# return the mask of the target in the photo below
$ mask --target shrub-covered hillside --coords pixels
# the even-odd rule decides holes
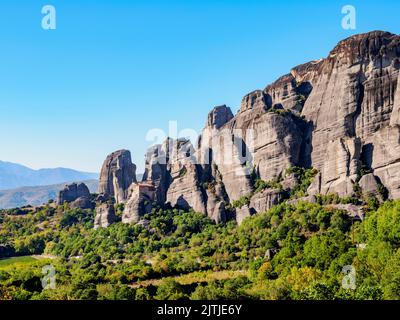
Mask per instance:
[[[326,205],[301,202],[295,205],[286,203],[277,206],[265,213],[249,218],[239,227],[233,222],[218,226],[202,214],[172,210],[154,210],[137,225],[116,223],[105,229],[93,230],[94,211],[88,210],[74,210],[49,204],[37,209],[27,208],[0,212],[0,256],[6,260],[0,260],[0,299],[396,299],[400,298],[400,201],[388,201],[375,210],[370,210],[363,222],[352,220],[347,213]],[[41,280],[43,276],[42,266],[52,264],[56,271],[56,288],[43,290]],[[346,266],[353,266],[356,273],[354,290],[342,287],[343,274],[342,269]],[[34,259],[10,260],[5,259],[12,256],[32,256]]]

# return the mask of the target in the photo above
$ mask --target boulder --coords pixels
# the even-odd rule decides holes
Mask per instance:
[[[245,205],[240,208],[237,208],[236,211],[236,221],[239,226],[241,225],[244,220],[252,215],[251,211],[249,207],[250,206]]]
[[[364,175],[360,178],[359,185],[361,188],[363,193],[367,195],[371,195],[370,194],[374,195],[378,195],[378,189],[379,185],[377,180],[375,176],[371,173]]]
[[[115,213],[114,205],[108,203],[104,203],[96,207],[96,214],[94,222],[94,229],[102,228],[106,228],[111,224],[117,220]]]
[[[57,199],[57,203],[58,205],[62,205],[65,203],[69,203],[73,202],[79,198],[84,198],[88,200],[90,199],[90,192],[87,186],[83,183],[71,183],[73,184],[66,185],[63,189],[59,191]]]
[[[337,204],[335,205],[329,205],[329,207],[341,210],[347,211],[347,212],[351,218],[352,217],[353,219],[362,221],[364,218],[364,212],[362,208],[362,207],[352,204]]]
[[[273,207],[281,202],[283,198],[283,195],[281,191],[272,189],[266,189],[261,192],[257,193],[251,198],[249,207],[253,209],[256,213],[262,213],[267,211]]]
[[[89,198],[85,197],[80,197],[70,203],[70,207],[72,208],[89,209],[93,209],[95,205]]]

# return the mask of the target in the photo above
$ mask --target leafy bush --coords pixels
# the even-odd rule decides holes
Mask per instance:
[[[295,177],[299,182],[291,191],[290,194],[291,198],[299,198],[307,196],[307,191],[316,175],[319,174],[317,170],[312,168],[308,169],[301,167],[292,167],[286,170],[287,175],[293,174]]]
[[[0,299],[9,299],[233,299],[399,299],[400,285],[399,267],[400,229],[400,201],[389,201],[383,204],[373,203],[363,222],[354,222],[347,212],[325,205],[332,203],[352,202],[351,198],[342,199],[336,195],[318,196],[319,204],[300,201],[295,204],[283,203],[271,208],[268,212],[250,217],[239,226],[232,222],[218,225],[202,214],[172,209],[155,209],[143,217],[147,222],[142,225],[112,224],[109,228],[93,230],[93,212],[89,210],[73,210],[61,207],[50,210],[44,207],[27,214],[16,216],[1,212],[2,219],[0,239],[5,251],[12,249],[15,254],[39,254],[44,252],[55,257],[51,262],[41,260],[30,262],[29,267],[11,261],[0,266]],[[41,270],[44,264],[53,264],[57,272],[57,289],[43,291],[39,280],[42,276]],[[342,268],[350,264],[357,270],[357,287],[355,291],[342,289],[341,282],[343,277]],[[216,277],[212,278],[198,276],[202,273]]]
[[[241,208],[246,205],[249,205],[252,195],[246,195],[248,196],[243,196],[237,200],[233,201],[232,206],[235,208]]]

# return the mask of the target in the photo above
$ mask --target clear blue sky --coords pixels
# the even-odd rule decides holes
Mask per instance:
[[[144,152],[150,143],[145,140],[146,133],[153,128],[167,129],[169,120],[177,120],[179,129],[191,128],[199,130],[203,127],[208,111],[215,105],[226,104],[236,111],[244,94],[266,85],[298,64],[326,56],[338,41],[353,34],[379,29],[400,33],[400,0],[325,1],[215,1],[194,1],[52,0],[1,0],[0,7],[0,159],[24,164],[34,168],[63,166],[82,170],[99,171],[102,162],[107,154],[117,149],[128,148],[142,172]],[[41,28],[41,7],[47,4],[54,5],[57,11],[57,30],[46,31]],[[343,30],[341,26],[341,7],[348,3],[357,8],[357,30]]]

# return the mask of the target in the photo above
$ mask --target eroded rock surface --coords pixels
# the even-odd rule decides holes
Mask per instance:
[[[251,210],[250,209],[247,205],[245,205],[240,208],[237,208],[236,211],[236,220],[239,226],[240,225],[241,225],[245,219],[251,216],[252,214]]]
[[[99,189],[99,193],[109,197],[115,198],[116,203],[122,203],[127,200],[128,190],[131,184],[136,181],[136,166],[132,163],[130,150],[120,150],[115,152],[114,152],[107,157],[103,164],[100,175]]]
[[[251,198],[249,207],[253,209],[254,211],[258,213],[262,213],[267,211],[274,206],[280,203],[283,198],[283,196],[282,192],[278,190],[266,189],[265,190],[256,194]]]
[[[59,191],[57,199],[57,205],[61,205],[65,203],[71,203],[77,200],[78,198],[90,200],[90,192],[87,186],[83,183],[73,183],[65,186],[65,188]]]
[[[134,183],[130,188],[130,193],[128,201],[125,204],[124,211],[122,217],[122,223],[136,223],[140,220],[141,216],[147,213],[151,213],[152,206],[155,199],[155,186],[151,183],[141,182],[143,183]]]
[[[378,195],[379,183],[376,177],[371,173],[370,173],[361,177],[360,182],[359,180],[359,185],[362,191],[365,195]]]
[[[117,203],[126,202],[124,222],[138,222],[141,213],[150,210],[142,204],[152,201],[158,204],[189,209],[205,214],[218,222],[225,221],[231,213],[227,208],[236,200],[252,195],[249,205],[236,210],[236,221],[240,223],[252,214],[265,211],[285,199],[281,191],[267,189],[254,195],[254,180],[272,181],[284,175],[287,168],[297,166],[317,169],[318,173],[308,189],[304,199],[315,199],[314,195],[336,193],[343,197],[354,195],[359,184],[364,193],[376,193],[386,187],[389,198],[400,198],[400,88],[399,84],[400,54],[400,37],[386,32],[376,31],[351,37],[340,42],[326,58],[299,65],[262,90],[253,91],[245,96],[236,115],[225,105],[216,107],[208,114],[205,126],[197,142],[180,139],[168,139],[162,144],[150,148],[146,156],[146,170],[142,181],[154,185],[151,197],[139,190],[128,192],[129,188],[135,181],[135,167],[131,162],[129,152],[124,150],[111,154],[104,163],[100,180],[100,193],[113,198]],[[282,188],[287,194],[300,181],[286,177],[282,182]],[[353,207],[347,205],[345,209],[358,215]],[[362,171],[371,173],[362,177]]]
[[[114,205],[109,203],[105,203],[96,207],[96,214],[94,222],[94,229],[102,228],[106,228],[111,224],[117,220],[115,213]]]
[[[313,167],[321,170],[322,178],[321,192],[325,193],[334,191],[343,195],[352,193],[351,187],[354,183],[354,176],[363,159],[364,163],[372,168],[391,191],[392,196],[398,196],[398,182],[394,182],[397,178],[388,178],[395,170],[390,166],[399,158],[395,151],[399,145],[398,141],[394,144],[388,144],[389,140],[396,140],[396,123],[398,123],[399,97],[398,86],[400,47],[400,37],[386,32],[377,31],[366,34],[357,35],[340,42],[332,52],[319,65],[318,72],[313,74],[309,80],[313,88],[304,106],[302,113],[306,119],[312,123],[313,129],[310,137],[312,146],[311,158]],[[382,156],[382,152],[391,153],[391,156]]]

